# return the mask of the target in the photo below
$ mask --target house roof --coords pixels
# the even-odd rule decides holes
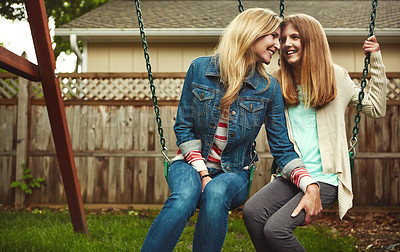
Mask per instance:
[[[148,31],[150,36],[180,36],[194,33],[190,36],[219,36],[224,28],[238,13],[238,1],[233,0],[201,1],[171,1],[167,0],[159,1],[144,0],[140,2],[144,27]],[[370,0],[356,1],[307,1],[287,0],[285,4],[285,15],[296,13],[306,13],[318,19],[327,32],[328,37],[337,35],[344,36],[359,36],[367,34],[369,25],[372,5]],[[134,0],[112,0],[56,29],[56,35],[65,36],[76,33],[79,37],[120,36],[139,36],[138,29],[138,24]],[[382,0],[378,3],[375,31],[385,36],[400,37],[400,1],[386,1]],[[279,1],[249,1],[243,0],[242,3],[245,9],[255,7],[269,8],[279,14]]]

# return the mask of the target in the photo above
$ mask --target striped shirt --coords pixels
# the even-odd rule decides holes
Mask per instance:
[[[207,159],[207,165],[204,159],[201,154],[201,150],[195,150],[191,151],[184,156],[184,159],[190,164],[199,172],[203,170],[207,170],[207,167],[218,169],[221,169],[221,157],[222,153],[226,146],[227,142],[227,137],[229,118],[229,114],[221,112],[213,143],[210,153]],[[180,155],[182,151],[178,150],[177,154]]]

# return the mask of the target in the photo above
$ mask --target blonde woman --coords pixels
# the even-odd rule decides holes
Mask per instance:
[[[356,106],[358,102],[359,87],[354,84],[346,71],[339,66],[333,64],[327,39],[323,29],[319,22],[311,16],[300,14],[286,17],[281,25],[282,33],[280,38],[281,46],[281,67],[276,76],[280,81],[286,106],[285,114],[290,138],[306,166],[306,170],[298,169],[290,175],[299,177],[291,182],[282,178],[285,174],[268,184],[247,201],[244,208],[244,220],[254,245],[257,251],[305,251],[303,247],[293,234],[294,229],[301,225],[307,225],[316,217],[321,210],[320,205],[324,209],[336,201],[338,201],[340,219],[352,206],[352,198],[351,175],[345,126],[345,112],[347,105]],[[363,113],[374,118],[384,117],[386,110],[386,77],[379,46],[374,36],[364,42],[363,48],[365,55],[370,54],[370,70],[371,74],[370,89],[363,101]],[[304,182],[302,173],[310,175],[319,185],[320,202],[308,199],[298,187],[311,186]]]
[[[238,207],[246,200],[249,184],[249,166],[259,158],[252,156],[252,145],[263,123],[265,123],[271,151],[280,166],[288,173],[299,167],[305,167],[288,138],[284,114],[284,105],[279,82],[266,73],[266,66],[279,48],[280,24],[281,18],[270,10],[257,8],[247,10],[238,15],[225,30],[214,55],[195,59],[191,64],[185,79],[174,128],[179,149],[178,153],[169,168],[168,182],[171,193],[160,213],[152,224],[142,247],[142,251],[173,251],[186,224],[197,208],[200,208],[193,240],[193,251],[221,251],[227,230],[229,211]]]

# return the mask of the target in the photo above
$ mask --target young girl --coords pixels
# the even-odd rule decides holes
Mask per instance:
[[[186,224],[197,208],[200,208],[193,240],[193,251],[221,251],[227,230],[229,211],[238,207],[244,202],[248,193],[249,181],[249,166],[258,159],[253,153],[252,145],[263,123],[265,123],[272,155],[288,177],[294,169],[305,166],[294,150],[293,144],[289,141],[284,114],[284,104],[279,84],[276,79],[266,74],[266,64],[269,64],[274,53],[279,49],[280,25],[281,20],[278,15],[266,9],[255,8],[246,10],[237,16],[225,30],[214,55],[195,59],[191,64],[185,79],[174,128],[180,153],[169,166],[168,182],[171,193],[164,206],[150,228],[142,247],[142,251],[173,251]]]
[[[289,137],[294,144],[296,150],[302,158],[310,175],[318,182],[320,189],[320,200],[324,209],[338,200],[340,219],[352,206],[352,192],[351,175],[345,126],[345,112],[347,105],[356,106],[358,102],[359,87],[354,84],[346,71],[339,66],[333,64],[327,39],[323,29],[319,22],[311,16],[299,14],[286,17],[281,25],[282,31],[280,40],[281,46],[281,68],[277,73],[277,77],[281,84],[286,106],[285,112]],[[255,194],[245,205],[243,218],[253,243],[257,251],[305,251],[303,247],[293,234],[294,229],[298,226],[310,223],[319,212],[318,201],[308,200],[304,195],[295,185],[302,185],[304,179],[300,178],[294,184],[279,177]],[[376,118],[384,117],[386,110],[386,77],[379,46],[374,36],[364,42],[363,50],[366,55],[370,54],[370,69],[371,75],[370,90],[362,101],[364,114]],[[309,208],[312,213],[307,212]]]

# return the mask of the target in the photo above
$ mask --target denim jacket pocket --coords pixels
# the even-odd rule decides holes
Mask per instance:
[[[261,126],[263,122],[265,104],[263,99],[262,98],[250,97],[241,97],[239,103],[240,111],[239,124],[247,128],[253,129],[253,128]]]
[[[215,96],[215,90],[209,87],[193,84],[194,88],[192,91],[193,94],[196,99],[194,101],[194,109],[199,113],[209,113],[211,108],[211,103]]]
[[[206,86],[202,86],[197,84],[193,84],[194,88],[192,91],[193,96],[194,96],[192,105],[193,113],[193,118],[195,122],[195,125],[199,125],[201,129],[208,126],[208,121],[207,117],[211,116],[210,110],[211,111],[213,106],[213,102],[215,99],[215,90],[211,88]],[[198,132],[201,136],[203,130],[202,131]]]

